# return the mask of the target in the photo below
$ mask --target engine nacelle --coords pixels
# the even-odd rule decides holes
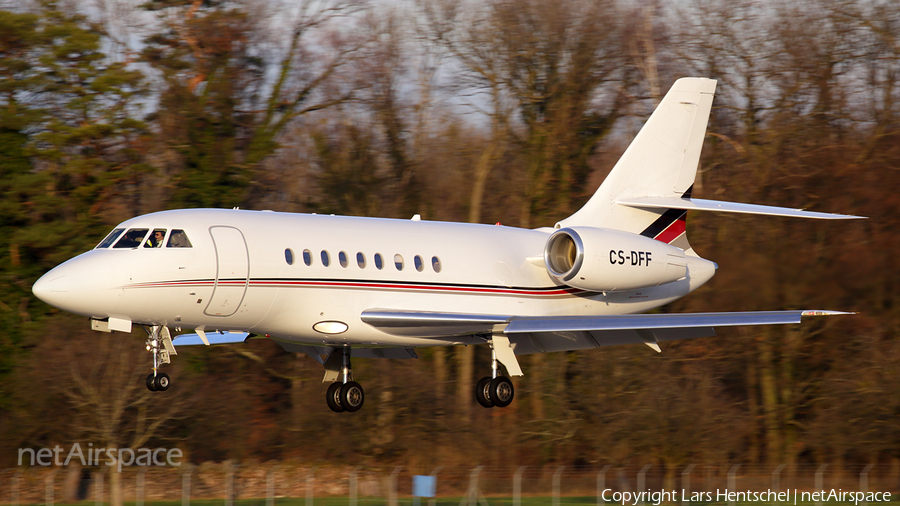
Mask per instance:
[[[545,245],[544,259],[547,270],[552,277],[569,286],[591,291],[618,291],[650,287],[678,280],[686,276],[687,270],[684,250],[656,240],[627,232],[589,227],[572,227],[557,230],[550,237]]]

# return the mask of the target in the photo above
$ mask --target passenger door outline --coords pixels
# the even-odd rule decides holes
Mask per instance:
[[[243,233],[239,229],[229,226],[213,226],[209,228],[215,250],[217,271],[214,288],[208,305],[204,311],[205,315],[226,317],[235,314],[240,307],[249,284],[249,253]]]

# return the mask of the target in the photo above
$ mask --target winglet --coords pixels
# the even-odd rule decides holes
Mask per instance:
[[[801,312],[801,316],[825,316],[840,315],[844,315],[857,314],[854,312],[848,312],[828,310],[805,310]]]

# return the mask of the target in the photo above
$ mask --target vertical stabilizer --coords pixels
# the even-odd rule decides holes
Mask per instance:
[[[617,200],[651,197],[668,197],[689,198],[698,165],[717,81],[704,78],[683,78],[676,81],[594,195],[578,212],[560,222],[558,226],[590,226],[614,229],[637,233],[669,243],[688,251],[690,247],[685,236],[685,211],[676,209],[643,209],[616,204]]]

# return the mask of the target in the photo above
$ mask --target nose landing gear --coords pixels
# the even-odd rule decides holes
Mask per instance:
[[[171,340],[171,336],[167,327],[163,326],[153,326],[149,328],[144,327],[148,334],[146,349],[151,352],[153,359],[153,372],[148,375],[146,379],[147,388],[151,391],[164,391],[169,388],[171,381],[167,374],[158,371],[160,365],[170,363],[170,356],[177,354]]]
[[[170,384],[170,380],[169,376],[165,373],[158,373],[157,372],[155,376],[154,373],[150,373],[147,377],[146,382],[147,388],[151,391],[164,391],[168,389]]]
[[[360,384],[352,380],[352,373],[350,359],[350,347],[340,348],[340,355],[337,348],[333,348],[325,363],[326,370],[325,381],[332,380],[333,382],[326,391],[326,403],[333,412],[355,412],[362,408],[365,398],[364,390]],[[342,381],[337,381],[339,373],[342,377]],[[340,367],[336,367],[339,359]]]

